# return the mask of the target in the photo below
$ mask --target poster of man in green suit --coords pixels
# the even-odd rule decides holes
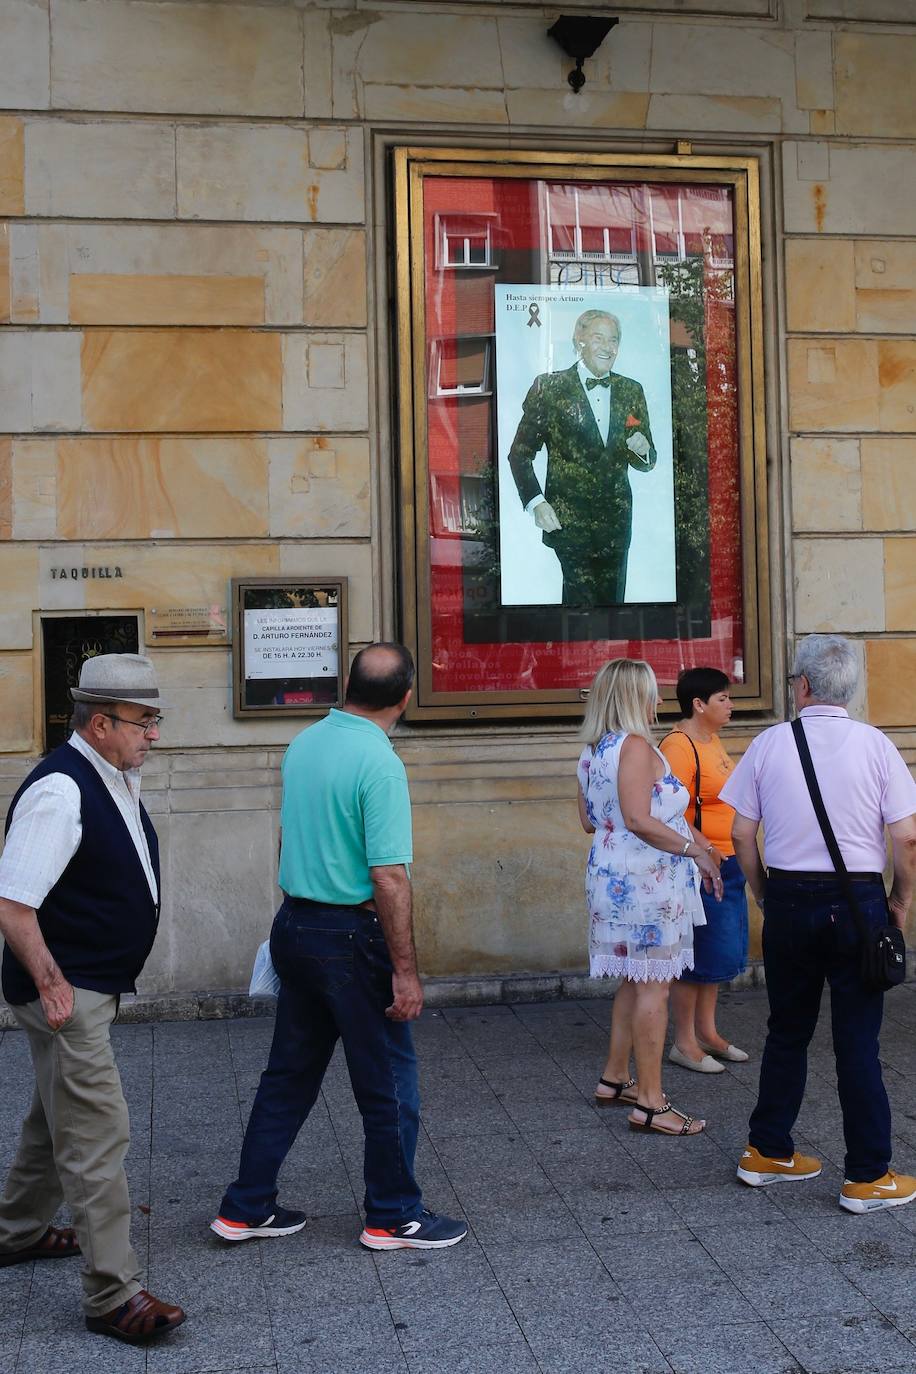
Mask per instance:
[[[518,494],[513,498],[508,479],[501,486],[501,503],[515,506],[508,521],[501,516],[502,560],[512,574],[512,525],[518,528],[519,502],[530,529],[556,557],[562,577],[559,603],[572,608],[613,606],[634,600],[674,600],[673,503],[670,456],[670,376],[667,355],[667,309],[634,315],[632,298],[614,302],[615,310],[596,305],[576,311],[571,332],[573,365],[539,373],[527,389],[518,421],[505,419],[510,406],[511,378],[519,374],[519,351],[547,361],[570,351],[563,334],[570,307],[585,298],[556,302],[568,308],[558,311],[544,288],[504,288],[503,313],[497,313],[498,400],[501,456]],[[642,520],[641,574],[627,593],[630,554],[634,530],[634,487],[649,481],[659,460],[644,384],[614,369],[624,338],[623,316],[629,304],[633,329],[644,318],[638,345],[628,356],[642,360],[667,426],[664,471]],[[532,550],[526,564],[522,591],[502,599],[533,604],[556,600]],[[507,363],[506,355],[512,335],[514,358]],[[511,309],[517,297],[528,313]]]

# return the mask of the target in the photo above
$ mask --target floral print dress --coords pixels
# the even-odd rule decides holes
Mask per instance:
[[[626,733],[612,733],[603,737],[596,747],[586,746],[579,760],[578,777],[589,820],[595,827],[586,873],[586,893],[590,918],[589,949],[591,977],[625,977],[635,981],[675,979],[693,966],[693,927],[705,924],[698,869],[692,859],[662,851],[644,842],[624,826],[617,786],[619,760]],[[692,838],[684,817],[690,798],[689,792],[669,770],[663,756],[656,750],[667,771],[653,786],[651,815],[685,837]]]

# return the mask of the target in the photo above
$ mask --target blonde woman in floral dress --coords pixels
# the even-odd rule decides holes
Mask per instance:
[[[650,733],[658,705],[657,681],[647,662],[621,659],[607,661],[594,678],[582,730],[585,745],[578,765],[580,821],[593,838],[586,873],[586,889],[590,918],[590,975],[623,979],[614,998],[608,1059],[594,1097],[601,1106],[616,1102],[629,1106],[630,1129],[678,1136],[699,1134],[706,1124],[672,1107],[662,1089],[661,1070],[671,981],[693,965],[693,928],[706,923],[698,886],[701,878],[718,899],[723,895],[718,867],[684,819],[690,793],[670,772]],[[630,1075],[631,1055],[635,1058],[636,1077]]]

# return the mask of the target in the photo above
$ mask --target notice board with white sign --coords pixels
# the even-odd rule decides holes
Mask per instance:
[[[232,579],[233,611],[234,716],[287,714],[305,715],[322,713],[342,704],[347,655],[346,578],[286,578]]]

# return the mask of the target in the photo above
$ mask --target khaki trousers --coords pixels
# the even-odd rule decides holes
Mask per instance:
[[[59,1031],[50,1031],[39,1001],[11,1008],[28,1037],[36,1080],[32,1103],[22,1127],[18,1151],[0,1201],[0,1251],[26,1248],[41,1239],[63,1200],[67,1202],[83,1256],[82,1279],[86,1314],[99,1316],[123,1304],[141,1288],[139,1266],[130,1242],[130,1206],[124,1163],[129,1141],[129,1118],[108,1032],[117,1010],[117,997],[76,987],[73,1014]]]

